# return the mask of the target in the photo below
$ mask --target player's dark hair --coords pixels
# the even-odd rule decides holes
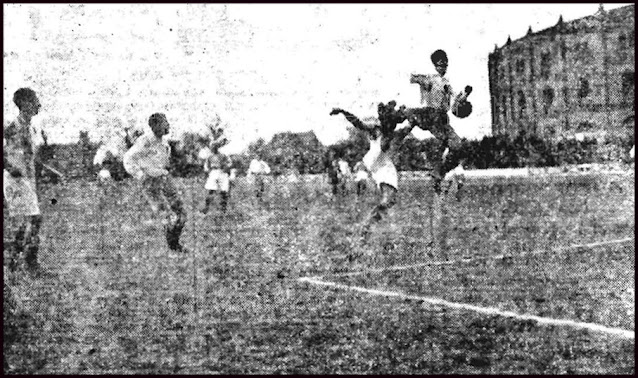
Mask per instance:
[[[431,60],[434,65],[437,61],[442,60],[447,63],[448,62],[448,58],[446,52],[440,49],[434,51],[431,56]]]
[[[148,123],[151,128],[153,128],[162,122],[166,120],[166,117],[164,113],[153,113],[149,118]]]
[[[26,104],[36,102],[37,98],[36,92],[30,88],[20,88],[14,93],[13,100],[16,105],[18,109],[22,110]]]

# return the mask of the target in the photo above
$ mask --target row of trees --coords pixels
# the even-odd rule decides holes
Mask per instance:
[[[634,143],[633,136],[611,136],[602,141],[590,137],[583,140],[567,139],[556,141],[546,140],[534,135],[520,134],[516,136],[502,135],[485,137],[479,140],[462,140],[462,150],[466,152],[466,169],[536,167],[551,167],[574,164],[605,163],[623,160]],[[362,132],[351,128],[347,139],[331,146],[323,146],[313,133],[296,134],[290,133],[277,134],[268,144],[261,140],[250,145],[249,153],[262,157],[276,173],[283,173],[290,169],[303,173],[324,173],[330,155],[342,158],[352,166],[362,159],[369,147],[368,140]],[[409,136],[399,145],[394,147],[395,155],[394,160],[399,170],[410,171],[426,170],[428,157],[432,157],[438,142],[435,138],[420,140]]]
[[[503,135],[485,137],[480,140],[463,140],[463,149],[466,153],[466,169],[533,167],[550,167],[573,164],[602,163],[623,160],[634,143],[633,135],[610,137],[601,142],[595,139],[550,141],[531,135],[520,134],[514,137]],[[260,138],[249,145],[247,152],[230,156],[232,166],[241,174],[246,172],[252,159],[258,157],[267,162],[275,175],[294,171],[303,174],[324,174],[330,158],[342,158],[352,166],[362,159],[370,146],[363,132],[351,128],[347,139],[331,146],[324,146],[313,132],[299,133],[285,132],[277,134],[268,142]],[[97,146],[84,136],[77,145],[70,146],[58,145],[47,145],[43,152],[48,160],[64,160],[54,164],[71,176],[95,175],[91,162]],[[204,174],[202,165],[197,158],[198,151],[210,142],[210,137],[186,133],[179,141],[171,142],[173,152],[170,170],[176,176],[189,177]],[[402,144],[394,147],[396,164],[399,170],[410,171],[424,170],[427,166],[427,160],[438,142],[434,139],[419,140],[413,137],[407,137]]]
[[[533,167],[551,167],[574,164],[601,163],[617,162],[625,159],[634,142],[633,135],[617,136],[609,136],[603,141],[592,138],[578,139],[566,139],[558,141],[546,140],[534,135],[521,134],[516,136],[502,135],[485,137],[479,140],[462,140],[462,149],[466,154],[466,168],[472,169]],[[369,147],[367,139],[363,133],[353,128],[348,139],[328,147],[323,147],[316,138],[312,138],[312,144],[295,142],[294,138],[283,135],[279,138],[275,138],[268,144],[260,142],[262,157],[275,169],[283,160],[285,168],[293,168],[300,172],[315,173],[323,172],[329,155],[332,150],[335,156],[342,158],[352,166],[362,159]],[[433,153],[439,142],[433,138],[419,140],[413,137],[408,137],[399,145],[394,147],[395,154],[394,160],[399,170],[408,171],[426,170],[428,157],[434,157]],[[286,153],[296,158],[285,161]],[[288,147],[282,150],[277,146],[283,143]],[[281,151],[287,151],[282,157]]]

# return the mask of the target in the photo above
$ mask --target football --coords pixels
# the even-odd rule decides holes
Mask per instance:
[[[457,106],[457,107],[452,109],[452,111],[453,115],[459,118],[465,118],[469,116],[472,112],[472,106],[471,102],[468,101],[464,101]]]

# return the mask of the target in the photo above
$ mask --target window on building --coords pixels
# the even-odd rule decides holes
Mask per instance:
[[[518,91],[518,118],[520,119],[524,118],[526,111],[526,100],[525,95],[522,91]]]
[[[542,93],[543,101],[543,111],[545,115],[549,115],[554,99],[554,90],[551,88],[545,88]]]
[[[628,45],[627,36],[623,33],[621,33],[618,38],[618,49],[617,54],[620,61],[624,61],[627,59],[629,47]]]
[[[540,75],[542,79],[549,79],[551,70],[551,55],[548,51],[547,53],[542,53],[541,55],[540,70]]]
[[[565,41],[561,41],[560,46],[560,47],[561,58],[564,62],[566,58],[567,48]]]
[[[591,92],[589,81],[587,78],[581,78],[580,80],[580,84],[578,92],[578,96],[581,100],[587,97]]]
[[[563,87],[562,89],[563,97],[563,101],[566,108],[570,107],[569,106],[569,88],[567,87]]]
[[[521,59],[519,59],[516,64],[516,71],[517,75],[524,75],[525,71],[525,61]]]
[[[624,106],[630,103],[634,103],[634,87],[635,73],[632,71],[627,71],[622,74],[621,83],[621,101]]]
[[[575,60],[584,63],[592,63],[594,57],[593,53],[589,47],[588,42],[579,42],[574,45],[574,56]]]
[[[508,122],[507,121],[507,101],[505,96],[504,95],[501,99],[501,106],[504,123]]]

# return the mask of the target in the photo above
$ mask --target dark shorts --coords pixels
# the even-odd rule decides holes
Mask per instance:
[[[179,194],[171,178],[167,176],[162,176],[158,177],[146,177],[143,182],[143,185],[151,199],[161,206],[166,202],[171,210],[179,214],[183,214],[184,212],[182,200],[180,199]]]
[[[396,204],[397,196],[397,189],[392,186],[385,183],[381,183],[380,188],[382,195],[380,205],[389,208]]]
[[[439,109],[428,107],[423,108],[414,108],[410,109],[411,113],[408,118],[410,123],[415,126],[432,133],[434,137],[443,142],[448,146],[453,147],[459,145],[461,141],[459,136],[449,124],[449,117],[446,111]]]

